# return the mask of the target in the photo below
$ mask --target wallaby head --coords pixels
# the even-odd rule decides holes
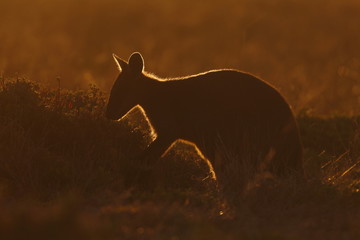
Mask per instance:
[[[137,99],[133,96],[136,92],[137,88],[139,88],[138,80],[142,77],[142,73],[144,69],[144,62],[143,58],[140,53],[136,52],[132,54],[127,62],[123,60],[114,54],[113,55],[115,61],[120,71],[120,73],[113,86],[111,90],[110,96],[106,112],[106,117],[110,119],[116,120],[120,118],[124,115],[133,107],[139,103],[133,101]]]

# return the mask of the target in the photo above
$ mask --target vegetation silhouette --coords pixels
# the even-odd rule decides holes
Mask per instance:
[[[219,182],[223,184],[228,176],[240,174],[238,167],[234,167],[234,162],[248,159],[254,172],[259,171],[267,171],[278,176],[292,176],[303,177],[302,146],[296,121],[289,105],[280,93],[273,87],[253,75],[235,70],[216,70],[180,78],[162,79],[144,71],[144,61],[140,53],[132,54],[127,62],[114,55],[115,60],[121,72],[112,87],[106,112],[107,119],[117,120],[123,116],[135,106],[139,105],[144,109],[146,114],[157,133],[157,137],[143,153],[143,157],[150,159],[157,159],[162,156],[173,142],[179,139],[184,139],[195,143],[204,155],[212,164]]]
[[[130,156],[148,145],[139,144],[145,139],[141,128],[134,128],[126,123],[138,123],[136,116],[129,114],[120,122],[104,120],[105,95],[92,87],[87,90],[61,90],[60,99],[58,90],[17,78],[0,78],[0,211],[0,239],[52,239],[54,235],[62,239],[165,239],[175,238],[184,239],[280,239],[318,239],[323,236],[329,239],[359,239],[360,193],[359,169],[360,131],[360,117],[338,116],[327,118],[314,116],[305,111],[297,117],[304,147],[304,167],[307,178],[306,183],[280,179],[251,188],[237,202],[238,208],[228,208],[223,199],[223,195],[216,186],[216,181],[204,180],[208,173],[198,168],[204,166],[198,156],[192,156],[190,146],[182,145],[182,149],[174,148],[156,164],[152,165]],[[149,166],[157,178],[145,179],[141,175]],[[144,180],[157,188],[143,189]]]

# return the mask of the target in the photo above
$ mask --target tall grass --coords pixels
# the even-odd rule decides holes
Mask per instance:
[[[3,79],[0,94],[0,209],[2,213],[0,220],[0,238],[11,239],[24,237],[42,239],[56,238],[105,239],[121,238],[126,239],[217,239],[221,238],[270,239],[286,238],[313,239],[323,238],[336,239],[344,236],[348,239],[355,239],[360,236],[359,227],[359,149],[359,117],[335,116],[331,118],[320,118],[305,112],[298,116],[305,149],[305,166],[308,182],[300,184],[290,179],[280,181],[263,175],[246,175],[246,168],[242,171],[245,175],[234,178],[248,183],[246,191],[237,196],[235,192],[224,195],[211,176],[211,170],[192,146],[179,142],[161,161],[154,163],[144,163],[135,158],[150,141],[144,121],[136,110],[121,122],[112,122],[102,118],[105,97],[94,85],[83,91],[74,91],[63,89],[50,89],[23,79]]]

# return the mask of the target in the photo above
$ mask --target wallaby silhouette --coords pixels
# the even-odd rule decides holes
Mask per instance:
[[[115,60],[121,72],[112,87],[106,112],[107,118],[115,120],[119,119],[135,106],[139,105],[144,109],[146,114],[157,133],[157,138],[148,148],[145,155],[149,157],[160,158],[169,146],[178,139],[184,139],[195,143],[204,155],[213,165],[216,175],[227,165],[226,157],[216,161],[220,147],[228,151],[240,152],[243,157],[245,152],[257,157],[253,160],[258,165],[262,158],[269,162],[269,169],[274,173],[281,176],[293,174],[303,177],[302,152],[302,146],[296,122],[289,105],[280,93],[271,86],[258,78],[249,74],[235,70],[215,70],[181,78],[163,79],[157,77],[144,71],[144,61],[140,53],[133,53],[127,62],[114,55]]]

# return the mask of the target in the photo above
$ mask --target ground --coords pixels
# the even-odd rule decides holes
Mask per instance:
[[[293,179],[264,179],[260,181],[243,177],[243,181],[252,182],[251,187],[232,196],[224,195],[214,180],[210,178],[208,165],[199,157],[191,146],[179,144],[160,161],[153,164],[138,161],[134,156],[150,142],[145,122],[136,110],[121,122],[107,121],[102,114],[106,100],[103,93],[94,86],[82,91],[70,91],[62,89],[49,89],[23,79],[2,79],[0,95],[0,212],[0,239],[114,239],[354,239],[360,238],[360,127],[359,116],[315,116],[304,110],[297,115],[304,146],[305,155],[304,162],[307,181],[301,184]]]

